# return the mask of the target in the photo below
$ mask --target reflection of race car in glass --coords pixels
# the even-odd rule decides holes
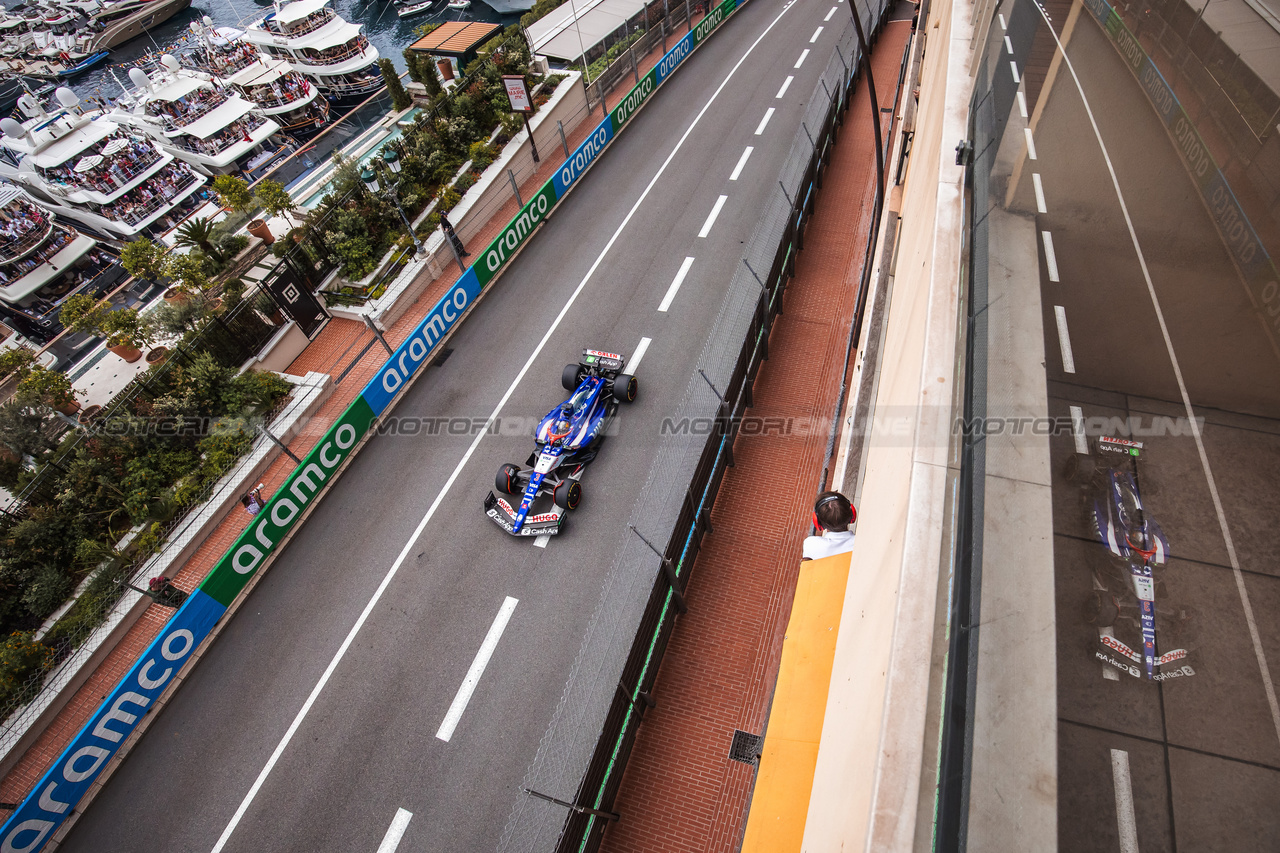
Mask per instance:
[[[1095,443],[1095,454],[1086,457],[1074,456],[1068,466],[1068,475],[1086,480],[1102,491],[1085,509],[1093,533],[1114,559],[1106,570],[1094,570],[1092,594],[1083,607],[1086,621],[1098,627],[1101,649],[1094,650],[1097,658],[1140,679],[1142,672],[1135,664],[1144,664],[1146,678],[1157,681],[1195,674],[1185,661],[1189,652],[1181,647],[1157,656],[1156,621],[1159,616],[1164,636],[1179,637],[1187,629],[1192,615],[1189,609],[1161,601],[1164,584],[1156,573],[1168,563],[1169,543],[1158,523],[1148,514],[1142,502],[1139,482],[1138,461],[1143,445],[1137,441],[1101,436]],[[1140,652],[1114,636],[1113,626],[1125,621],[1140,630]]]
[[[595,457],[621,402],[633,402],[637,392],[637,379],[621,372],[625,361],[621,355],[586,349],[579,363],[567,365],[562,373],[562,385],[573,394],[543,417],[535,432],[535,449],[526,462],[530,470],[508,463],[500,468],[495,479],[496,494],[490,491],[484,502],[486,514],[508,533],[522,536],[560,533],[569,511],[578,507],[582,494],[580,480],[585,467]]]

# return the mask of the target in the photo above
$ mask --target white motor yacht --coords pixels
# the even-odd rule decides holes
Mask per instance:
[[[0,119],[0,178],[21,187],[42,206],[94,232],[127,242],[144,233],[158,233],[175,225],[207,179],[144,136],[133,134],[97,109],[80,109],[78,96],[64,87],[54,93],[59,106],[48,111],[30,94],[19,99],[19,108],[27,120]]]
[[[215,27],[207,15],[202,22],[191,22],[190,29],[196,38],[197,46],[179,55],[180,62],[212,76],[250,101],[265,115],[277,123],[285,134],[299,140],[306,139],[318,132],[329,120],[329,102],[321,95],[318,85],[294,69],[287,60],[266,58],[242,38],[244,32],[230,27]]]
[[[327,7],[328,0],[294,0],[282,4],[277,0],[272,12],[247,26],[243,38],[258,48],[267,58],[287,60],[299,71],[316,82],[329,100],[340,106],[351,106],[379,91],[384,85],[377,63],[379,52],[361,32],[362,25],[349,23]]]
[[[172,54],[165,54],[150,73],[136,67],[129,70],[129,77],[135,88],[116,101],[111,117],[152,137],[163,150],[209,174],[238,172],[252,157],[275,150],[267,141],[281,129],[279,124],[266,116],[233,88],[224,86],[211,75],[182,66]]]
[[[163,23],[190,5],[191,0],[56,0],[63,6],[73,8],[88,18],[88,29],[93,35],[89,47],[91,52],[109,50],[126,42]]]
[[[59,317],[62,306],[71,295],[84,292],[102,296],[121,277],[113,254],[94,239],[56,220],[55,215],[15,187],[0,186],[0,317],[35,344],[45,344],[62,329]]]

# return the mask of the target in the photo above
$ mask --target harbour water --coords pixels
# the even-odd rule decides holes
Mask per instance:
[[[156,57],[180,39],[189,35],[188,24],[207,14],[217,26],[242,26],[271,11],[272,5],[254,0],[194,0],[192,5],[153,30],[113,50],[108,63],[90,70],[72,81],[71,88],[83,98],[98,96],[111,100],[121,94],[120,82],[128,85],[128,70],[141,61]],[[500,14],[481,0],[473,0],[471,7],[464,11],[451,10],[444,6],[437,12],[399,19],[391,0],[332,0],[330,6],[346,20],[364,25],[363,32],[383,57],[390,58],[400,72],[405,69],[402,50],[414,40],[414,30],[423,24],[459,20],[491,21],[506,26],[518,21],[520,14]],[[6,0],[5,7],[16,5],[12,0]]]

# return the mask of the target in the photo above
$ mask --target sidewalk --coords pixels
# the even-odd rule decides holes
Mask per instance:
[[[784,632],[799,575],[801,539],[808,533],[811,505],[819,488],[827,435],[798,438],[741,435],[733,446],[736,465],[727,472],[712,513],[712,531],[703,542],[686,593],[688,612],[679,618],[665,654],[654,693],[656,706],[646,712],[613,809],[622,817],[606,828],[602,851],[734,851],[741,843],[757,768],[728,758],[735,729],[763,735],[776,679]],[[770,355],[754,385],[752,416],[829,421],[835,408],[873,206],[875,158],[865,81],[857,87],[823,182],[797,267],[770,339]],[[887,22],[871,55],[881,105],[892,106],[899,62],[912,29],[909,20]]]
[[[0,783],[0,803],[20,803],[97,709],[102,700],[125,675],[175,611],[152,604]],[[285,372],[300,377],[312,371],[338,376],[350,366],[350,370],[318,413],[289,445],[290,452],[302,459],[385,362],[387,352],[376,342],[355,365],[351,362],[373,336],[361,322],[333,317]],[[197,587],[249,523],[250,516],[233,510],[172,580],[180,588],[189,592]],[[383,335],[393,348],[399,345],[460,276],[456,265],[451,263]],[[514,198],[510,198],[469,241],[469,247],[485,247],[496,237],[520,209]],[[535,173],[520,185],[521,196],[528,198],[565,162],[559,149],[554,157],[546,157]],[[290,457],[280,453],[262,478],[265,494],[270,495],[282,484],[296,466]],[[601,119],[589,116],[567,135],[569,149],[574,151]],[[638,63],[641,76],[662,58],[661,43]],[[631,81],[628,77],[611,94],[630,89]],[[81,812],[87,805],[87,799],[75,808]],[[693,26],[702,18],[694,16]]]

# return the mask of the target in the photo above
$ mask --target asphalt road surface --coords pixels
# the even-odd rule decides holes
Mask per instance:
[[[300,532],[69,835],[64,851],[213,851],[261,851],[376,850],[402,809],[402,850],[475,851],[494,849],[514,796],[554,708],[658,444],[659,424],[681,398],[762,202],[771,192],[807,100],[849,14],[836,0],[800,0],[786,5],[755,0],[736,13],[653,98],[500,279],[451,341],[452,355],[420,379],[393,413],[398,419],[487,418],[510,389],[501,417],[526,419],[518,433],[486,436],[462,465],[473,435],[383,435],[373,438]],[[632,355],[645,337],[651,341],[639,370],[639,399],[620,413],[621,428],[583,478],[584,497],[566,532],[543,547],[504,535],[482,512],[481,502],[501,462],[525,462],[533,421],[561,399],[560,370],[587,346]],[[260,776],[402,551],[405,558],[265,778]],[[487,636],[492,654],[447,742],[436,736]],[[419,537],[414,531],[456,470],[458,475]],[[658,311],[686,258],[694,259],[666,311]],[[557,325],[557,317],[598,260],[596,268]],[[748,145],[754,149],[732,181]],[[728,197],[708,227],[721,195]]]
[[[1058,642],[1059,770],[1059,849],[1066,851],[1280,850],[1280,719],[1269,691],[1280,661],[1280,564],[1280,534],[1274,521],[1280,511],[1280,357],[1163,125],[1111,43],[1087,11],[1082,10],[1065,47],[1083,88],[1062,65],[1030,107],[1038,156],[1025,167],[1042,181],[1042,200],[1024,180],[1019,204],[1036,215],[1050,416],[1067,419],[1078,413],[1094,434],[1124,435],[1116,424],[1133,420],[1146,430],[1138,469],[1144,503],[1170,539],[1172,559],[1157,575],[1157,603],[1170,609],[1156,619],[1157,653],[1186,648],[1185,674],[1156,684],[1097,660],[1098,631],[1081,613],[1098,577],[1118,569],[1089,528],[1084,502],[1097,494],[1099,483],[1063,475],[1079,448],[1071,431],[1052,439]],[[1122,618],[1112,629],[1120,641],[1141,650],[1138,627]],[[1195,416],[1202,419],[1202,450],[1188,420],[1184,394]],[[1063,3],[1051,24],[1061,37],[1067,17]],[[1094,135],[1086,100],[1107,153]],[[996,73],[1011,73],[1003,60]]]

